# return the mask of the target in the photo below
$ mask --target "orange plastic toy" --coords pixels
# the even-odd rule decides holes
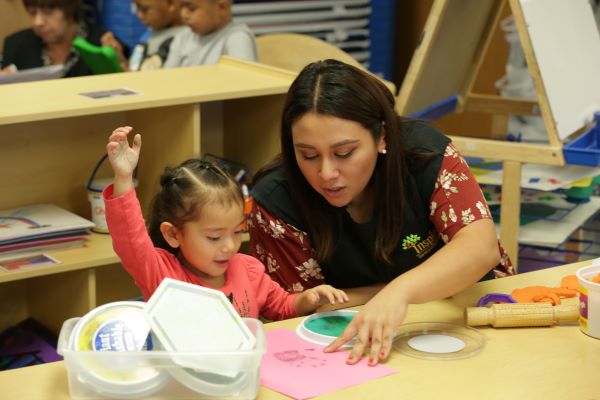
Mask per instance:
[[[511,294],[514,299],[519,303],[546,302],[555,305],[561,304],[561,298],[568,298],[577,296],[578,286],[576,275],[567,275],[561,281],[561,287],[558,288],[542,286],[531,286],[513,290]],[[600,275],[596,278],[600,279]]]

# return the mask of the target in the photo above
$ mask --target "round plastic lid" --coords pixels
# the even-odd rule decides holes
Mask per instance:
[[[402,354],[421,359],[438,360],[452,360],[466,358],[470,357],[480,352],[485,344],[485,336],[477,330],[467,326],[457,324],[437,322],[417,322],[411,323],[403,324],[398,330],[394,340],[393,348]]]
[[[105,304],[89,312],[77,322],[69,339],[69,348],[79,352],[120,352],[152,350],[152,343],[150,334],[150,328],[143,315],[142,310],[145,303],[132,301],[123,301]],[[168,381],[168,376],[163,372],[157,369],[149,367],[138,367],[131,358],[108,357],[92,357],[82,354],[78,358],[80,365],[78,379],[82,382],[90,385],[99,393],[111,396],[128,397],[138,397],[148,395],[161,388]]]
[[[298,326],[296,330],[297,335],[301,338],[312,343],[327,346],[341,334],[357,313],[357,311],[347,310],[337,310],[325,312],[316,313],[304,318]],[[343,348],[351,347],[354,343],[354,339],[341,347]]]

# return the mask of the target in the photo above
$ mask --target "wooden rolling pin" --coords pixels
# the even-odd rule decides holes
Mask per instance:
[[[579,317],[579,304],[566,304],[553,306],[549,303],[539,302],[537,303],[504,303],[494,304],[488,307],[468,307],[465,311],[465,320],[467,325],[471,326],[490,325],[494,327],[522,327],[549,326],[566,322],[576,322]]]

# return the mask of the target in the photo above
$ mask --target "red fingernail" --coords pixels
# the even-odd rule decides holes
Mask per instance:
[[[385,357],[385,353],[383,350],[380,355],[380,358],[384,358]]]

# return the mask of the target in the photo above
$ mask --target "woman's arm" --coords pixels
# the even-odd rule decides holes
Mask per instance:
[[[468,225],[455,234],[451,241],[420,265],[408,271],[395,279],[386,286],[385,290],[400,291],[410,304],[418,304],[451,296],[463,290],[476,282],[495,266],[499,263],[500,259],[497,243],[495,227],[493,221],[489,219],[482,219]]]
[[[326,351],[333,351],[357,335],[357,341],[348,359],[348,363],[353,364],[359,361],[369,344],[368,356],[370,364],[375,364],[389,355],[395,330],[404,320],[409,304],[421,303],[444,298],[455,294],[475,283],[488,272],[503,261],[510,266],[509,260],[501,255],[502,250],[497,239],[494,223],[482,193],[467,165],[453,146],[449,145],[446,151],[430,201],[430,219],[446,244],[439,250],[421,264],[394,279],[368,302],[340,337],[328,347]]]
[[[395,330],[404,320],[409,304],[417,304],[452,296],[476,282],[498,263],[500,259],[494,225],[491,220],[479,220],[460,230],[450,242],[420,265],[395,278],[370,300],[365,305],[340,337],[327,347],[325,351],[334,351],[357,335],[357,340],[347,360],[348,364],[355,364],[361,359],[366,349],[369,364],[374,365],[387,357],[390,353]]]

